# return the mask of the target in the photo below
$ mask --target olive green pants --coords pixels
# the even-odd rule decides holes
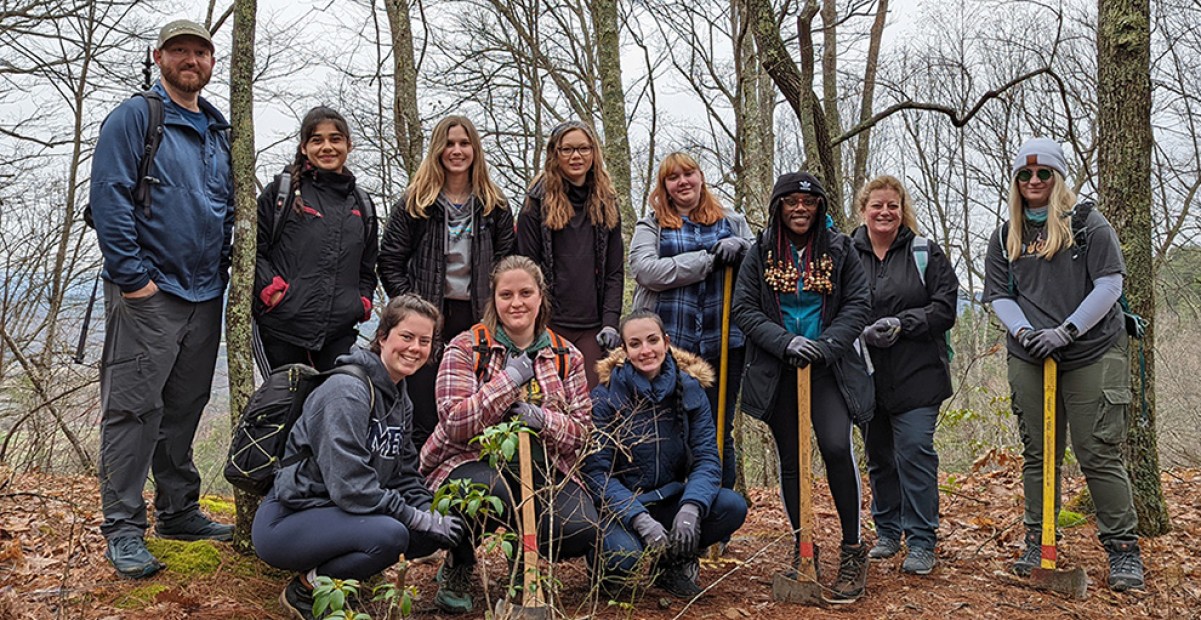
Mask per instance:
[[[1056,404],[1056,515],[1061,505],[1061,469],[1066,443],[1066,436],[1070,430],[1073,451],[1084,475],[1095,506],[1100,540],[1104,542],[1136,540],[1137,516],[1133,506],[1131,488],[1121,451],[1127,434],[1126,418],[1131,392],[1127,337],[1124,333],[1117,343],[1097,361],[1087,366],[1058,373]],[[1025,498],[1024,524],[1029,528],[1040,528],[1042,511],[1043,457],[1043,365],[1027,363],[1011,355],[1008,359],[1008,376],[1012,392],[1012,405],[1018,420],[1023,446],[1023,483]]]

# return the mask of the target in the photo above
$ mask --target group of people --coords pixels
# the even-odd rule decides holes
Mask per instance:
[[[435,126],[423,161],[379,233],[374,205],[345,164],[354,143],[350,126],[336,110],[317,106],[303,118],[295,159],[259,196],[254,308],[256,353],[264,368],[302,362],[322,370],[353,363],[369,378],[332,375],[309,396],[287,442],[288,461],[253,519],[255,550],[270,565],[297,572],[280,599],[298,618],[311,618],[314,577],[367,578],[396,562],[446,549],[434,603],[451,612],[471,611],[476,546],[489,531],[518,529],[518,466],[485,457],[478,437],[499,422],[518,421],[533,433],[538,553],[551,561],[586,556],[597,585],[621,593],[649,562],[655,585],[682,598],[697,595],[700,550],[727,542],[747,517],[747,502],[733,490],[737,461],[731,433],[735,407],[768,424],[779,455],[782,498],[795,535],[800,521],[797,371],[809,367],[812,426],[841,526],[839,569],[829,599],[852,602],[866,591],[869,558],[886,559],[906,550],[902,570],[921,575],[934,570],[939,511],[934,433],[940,404],[952,394],[947,333],[955,321],[959,287],[953,264],[937,243],[920,235],[911,198],[896,177],[878,176],[859,190],[854,204],[862,223],[848,235],[836,230],[822,183],[808,172],[783,174],[772,188],[767,226],[755,236],[742,216],[722,206],[692,156],[675,152],[661,161],[647,214],[637,222],[626,257],[617,202],[596,133],[583,123],[568,121],[550,131],[542,170],[530,185],[516,219],[490,175],[478,131],[465,116],[448,116]],[[214,47],[207,29],[178,20],[162,28],[155,53],[165,121],[147,206],[134,199],[148,106],[138,97],[115,109],[102,128],[91,179],[93,217],[104,260],[106,331],[102,368],[101,480],[108,559],[124,577],[147,577],[163,567],[143,543],[148,523],[141,487],[153,471],[157,535],[168,538],[229,540],[232,528],[203,516],[190,445],[211,386],[233,227],[227,122],[199,94],[211,75]],[[1010,221],[997,229],[988,247],[985,296],[1008,331],[1009,377],[1023,440],[1026,546],[1012,570],[1027,575],[1040,558],[1042,360],[1059,360],[1060,410],[1097,508],[1100,536],[1110,555],[1110,586],[1117,590],[1143,586],[1130,486],[1119,454],[1130,387],[1119,297],[1124,267],[1115,232],[1096,209],[1077,232],[1064,152],[1052,140],[1033,139],[1021,148],[1010,171]],[[475,514],[431,511],[434,490],[454,479],[482,485],[504,508]],[[856,425],[863,431],[877,537],[869,549],[860,530],[861,485],[851,438]],[[355,346],[359,324],[376,313],[380,321],[367,349]],[[633,310],[622,317],[626,265],[634,281]],[[373,307],[379,281],[390,299],[380,310]]]

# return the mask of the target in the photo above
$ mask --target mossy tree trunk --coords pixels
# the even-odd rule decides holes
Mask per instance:
[[[409,179],[413,177],[423,157],[423,136],[417,101],[417,72],[415,63],[412,28],[408,0],[386,0],[385,4],[389,22],[391,36],[394,76],[394,130],[398,148]]]
[[[257,0],[235,0],[232,51],[230,65],[230,107],[233,175],[236,207],[236,217],[230,285],[226,313],[226,336],[231,425],[236,423],[254,388],[253,363],[251,348],[251,297],[254,278],[257,228],[253,95],[255,59],[254,55]],[[246,552],[252,551],[250,532],[254,514],[260,501],[256,496],[235,492],[237,515],[234,544],[236,549]]]
[[[1150,9],[1148,0],[1099,0],[1097,37],[1098,105],[1098,157],[1099,203],[1119,234],[1127,266],[1126,293],[1134,311],[1152,322],[1143,342],[1132,341],[1132,368],[1135,396],[1130,411],[1126,458],[1142,535],[1153,536],[1168,532],[1170,523],[1160,481],[1155,420],[1154,365],[1154,275],[1153,271],[1150,168],[1152,150],[1150,60]],[[1146,351],[1145,373],[1140,370],[1140,347]]]
[[[604,143],[603,148],[605,164],[617,194],[622,221],[623,237],[628,245],[637,218],[631,203],[631,166],[624,92],[620,61],[621,49],[617,0],[596,0],[590,3],[596,39],[596,50],[601,90],[600,106],[604,129]]]

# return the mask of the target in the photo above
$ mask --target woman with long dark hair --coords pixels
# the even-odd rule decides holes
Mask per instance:
[[[481,319],[490,294],[489,277],[497,262],[514,251],[514,219],[498,186],[491,180],[479,133],[469,119],[454,114],[439,121],[431,134],[428,151],[404,194],[393,208],[384,231],[378,263],[379,276],[389,297],[413,292],[439,307],[444,318],[442,335],[445,342],[465,331]],[[438,421],[434,392],[440,354],[437,348],[429,364],[409,379],[409,392],[414,404],[414,440],[420,449]]]
[[[290,363],[304,363],[325,371],[332,367],[336,358],[348,352],[358,336],[356,325],[370,317],[376,284],[375,265],[378,253],[378,231],[372,203],[345,164],[353,145],[348,124],[338,112],[322,105],[309,110],[302,122],[295,161],[261,193],[258,199],[258,220],[254,310],[257,339],[256,356],[263,371]]]
[[[624,289],[624,249],[616,194],[605,167],[599,142],[592,128],[577,121],[568,121],[553,128],[547,143],[545,166],[533,182],[517,221],[517,253],[529,257],[540,266],[548,282],[553,312],[551,327],[577,347],[584,356],[589,387],[595,387],[597,380],[594,365],[609,350],[620,346],[617,324],[621,314]]]

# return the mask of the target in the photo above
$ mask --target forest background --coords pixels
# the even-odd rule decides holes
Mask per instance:
[[[674,149],[697,156],[712,190],[759,229],[774,176],[803,167],[815,170],[831,189],[840,226],[855,226],[850,199],[865,179],[885,172],[902,178],[914,198],[922,231],[945,247],[961,278],[960,319],[953,333],[956,395],[942,409],[936,440],[951,485],[983,457],[1015,453],[1020,444],[1009,409],[1001,328],[977,299],[982,286],[984,248],[991,233],[1004,218],[1009,162],[1022,140],[1041,134],[1065,143],[1073,183],[1082,195],[1102,198],[1099,207],[1120,231],[1131,271],[1126,285],[1137,311],[1153,319],[1145,366],[1131,411],[1131,429],[1144,443],[1131,454],[1154,470],[1201,464],[1196,378],[1201,372],[1201,338],[1197,200],[1201,182],[1201,1],[1159,0],[1150,3],[957,0],[661,0],[359,0],[196,4],[166,0],[0,0],[0,463],[7,472],[85,475],[95,471],[98,423],[98,364],[103,308],[98,302],[79,359],[75,355],[100,260],[93,233],[81,222],[98,125],[117,103],[142,88],[144,59],[160,25],[182,15],[211,25],[219,59],[206,95],[232,114],[239,167],[239,199],[244,201],[292,159],[300,117],[314,104],[331,105],[349,117],[355,145],[349,164],[385,213],[425,153],[427,132],[444,114],[465,113],[484,134],[484,155],[515,210],[543,159],[546,134],[558,122],[576,117],[597,128],[621,198],[626,233],[643,211],[659,160]],[[196,456],[209,493],[228,494],[219,472],[228,441],[231,411],[247,396],[249,364],[239,334],[246,304],[234,301],[229,313],[231,347],[223,346],[213,396],[197,439]],[[1133,58],[1149,88],[1144,168],[1116,165],[1105,149],[1143,131],[1138,123],[1103,128],[1117,94],[1101,65],[1129,59],[1145,40],[1146,55]],[[739,417],[743,488],[771,487],[776,476],[770,440],[760,425]],[[1171,513],[1152,495],[1139,514],[1154,514],[1148,533],[1167,531]],[[1133,201],[1113,200],[1130,171],[1147,186]],[[1125,3],[1144,13],[1143,21],[1104,12]],[[247,280],[236,275],[230,299],[245,299]]]

